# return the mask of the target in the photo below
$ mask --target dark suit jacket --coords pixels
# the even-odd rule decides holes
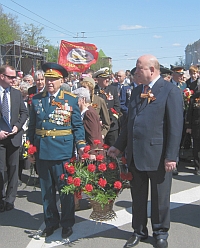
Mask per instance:
[[[28,91],[28,95],[35,94],[37,93],[37,87],[35,86],[33,86],[29,88]]]
[[[118,119],[114,116],[111,110],[111,108],[114,108],[119,114],[120,112],[120,104],[117,89],[118,88],[112,85],[108,85],[104,90],[105,93],[101,93],[97,84],[94,89],[94,93],[97,95],[98,95],[104,99],[106,103],[108,110],[110,118],[110,130],[108,131],[113,131],[118,129],[119,127],[118,123]]]
[[[200,97],[200,93],[199,91],[190,97],[190,102],[186,117],[188,118],[186,120],[188,124],[188,128],[191,128],[192,130],[192,137],[198,139],[200,139],[200,103],[199,99]]]
[[[191,78],[190,78],[186,81],[186,85],[188,85],[185,87],[189,88],[189,89],[194,91],[195,93],[197,90],[197,85],[198,79],[192,82],[191,83]]]
[[[22,95],[20,91],[12,87],[10,88],[11,110],[11,118],[10,123],[11,127],[16,126],[18,129],[18,133],[7,138],[8,139],[10,139],[13,145],[13,146],[17,147],[21,145],[22,139],[22,131],[23,133],[22,127],[28,117],[28,112],[23,100]],[[3,139],[0,143],[3,143],[4,141]]]
[[[130,166],[133,157],[136,168],[141,171],[153,171],[157,170],[159,166],[163,166],[164,159],[176,161],[178,154],[182,132],[183,122],[183,105],[181,93],[179,88],[161,78],[160,77],[151,89],[156,99],[148,104],[146,99],[142,102],[141,94],[143,89],[143,85],[140,85],[133,90],[129,106],[128,115],[126,123],[123,127],[120,135],[114,146],[122,151],[127,147],[127,161]]]

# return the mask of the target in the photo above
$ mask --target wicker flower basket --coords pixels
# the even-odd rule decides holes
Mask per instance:
[[[100,203],[96,202],[97,201],[90,200],[93,210],[90,216],[90,219],[92,219],[96,221],[102,222],[103,221],[107,221],[115,218],[116,216],[116,214],[113,209],[113,201],[111,201],[102,208]]]

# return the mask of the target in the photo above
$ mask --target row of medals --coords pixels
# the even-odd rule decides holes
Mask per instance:
[[[70,126],[71,120],[71,112],[67,110],[57,109],[56,109],[50,114],[49,115],[49,122],[54,124],[66,126]],[[44,112],[43,111],[41,100],[40,100],[38,105],[37,114],[40,114],[40,111]]]
[[[57,110],[53,111],[50,115],[49,113],[49,122],[52,123],[59,125],[66,126],[70,126],[71,124],[70,125],[71,119],[71,112],[66,110],[55,109]]]

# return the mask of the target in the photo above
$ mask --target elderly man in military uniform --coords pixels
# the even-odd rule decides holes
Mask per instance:
[[[114,144],[118,137],[119,133],[119,120],[120,110],[120,103],[118,95],[117,87],[114,86],[109,84],[110,82],[110,76],[109,69],[110,68],[106,67],[101,69],[94,73],[94,77],[96,78],[97,82],[97,84],[94,89],[94,94],[98,95],[104,99],[106,103],[108,110],[110,118],[110,128],[105,138],[105,143],[110,146],[114,145]]]
[[[28,135],[30,142],[37,147],[37,152],[35,156],[37,169],[39,175],[43,202],[44,218],[46,226],[41,235],[43,237],[49,237],[61,224],[62,230],[62,238],[67,238],[73,233],[72,228],[75,222],[74,205],[74,196],[61,193],[61,190],[66,183],[66,180],[61,180],[61,174],[66,173],[64,170],[64,164],[69,161],[73,155],[74,147],[76,147],[80,156],[82,155],[85,144],[85,134],[78,104],[78,99],[72,94],[59,88],[63,82],[63,77],[67,77],[68,73],[62,66],[54,63],[46,63],[41,67],[45,73],[45,80],[46,90],[35,95],[32,100],[32,107],[30,115],[30,121]],[[60,194],[61,210],[61,217],[59,214],[56,204],[56,186]]]

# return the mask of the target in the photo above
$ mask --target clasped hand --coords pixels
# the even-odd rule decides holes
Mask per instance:
[[[11,133],[10,133],[3,130],[0,131],[0,140],[4,140],[5,139],[9,136],[17,133],[18,132],[18,128],[15,126],[14,125]]]

